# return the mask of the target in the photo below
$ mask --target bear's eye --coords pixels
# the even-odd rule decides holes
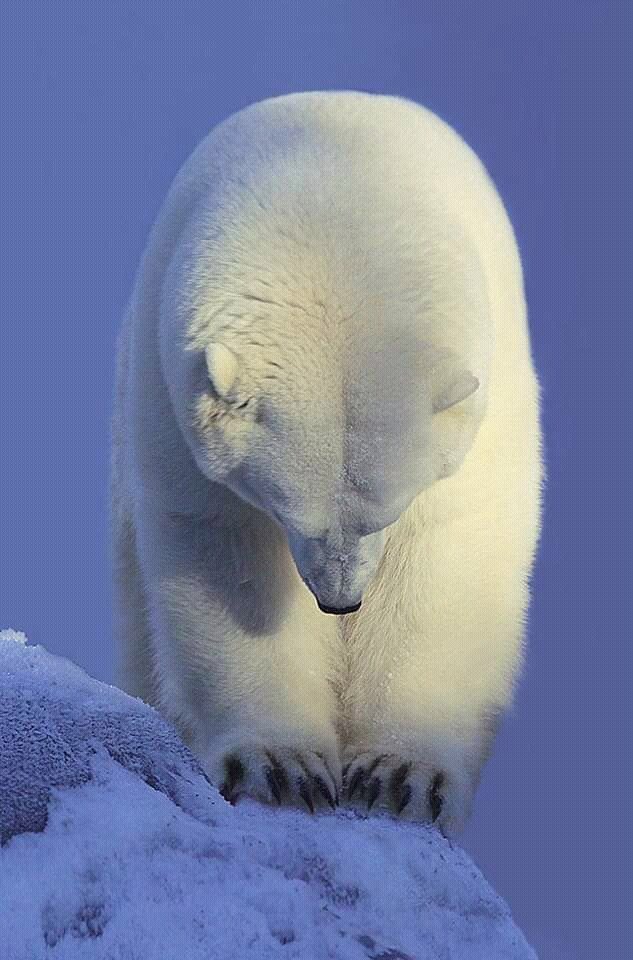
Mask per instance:
[[[250,396],[241,402],[229,407],[229,410],[236,414],[239,412],[240,415],[244,414],[258,423],[259,423],[261,419],[260,412],[256,396]]]
[[[230,401],[227,397],[222,395],[215,389],[214,385],[211,381],[209,384],[209,392],[214,402],[224,409],[225,412],[229,413],[244,409],[251,404],[252,398],[248,398],[238,404]]]

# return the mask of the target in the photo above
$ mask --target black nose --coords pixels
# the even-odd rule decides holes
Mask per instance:
[[[347,607],[334,607],[322,605],[317,598],[317,605],[322,612],[335,615],[344,615],[356,612],[360,609],[362,601],[360,601],[355,605]]]

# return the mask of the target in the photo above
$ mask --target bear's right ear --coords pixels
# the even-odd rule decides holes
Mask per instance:
[[[237,376],[238,362],[233,352],[221,343],[215,342],[207,347],[205,351],[206,361],[209,377],[215,390],[220,397],[225,399]]]
[[[430,347],[426,355],[427,375],[431,396],[433,413],[439,413],[452,407],[471,396],[480,386],[479,381],[454,352],[445,348]]]
[[[479,381],[468,369],[463,369],[455,372],[454,378],[450,379],[440,390],[434,394],[432,408],[434,413],[439,413],[463,401],[473,394],[479,388]]]

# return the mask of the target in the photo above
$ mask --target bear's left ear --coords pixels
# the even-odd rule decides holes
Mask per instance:
[[[433,413],[438,413],[448,409],[466,399],[476,391],[480,384],[478,379],[464,366],[462,361],[450,350],[434,350],[429,375]]]

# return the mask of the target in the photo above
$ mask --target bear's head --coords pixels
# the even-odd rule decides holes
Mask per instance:
[[[260,338],[224,335],[190,354],[186,436],[199,467],[210,480],[223,484],[283,528],[297,571],[324,612],[344,614],[357,610],[382,558],[387,532],[421,491],[457,469],[474,437],[479,418],[472,411],[480,382],[451,351],[403,339],[346,348],[325,343],[322,337],[293,344],[290,336],[271,345]]]

